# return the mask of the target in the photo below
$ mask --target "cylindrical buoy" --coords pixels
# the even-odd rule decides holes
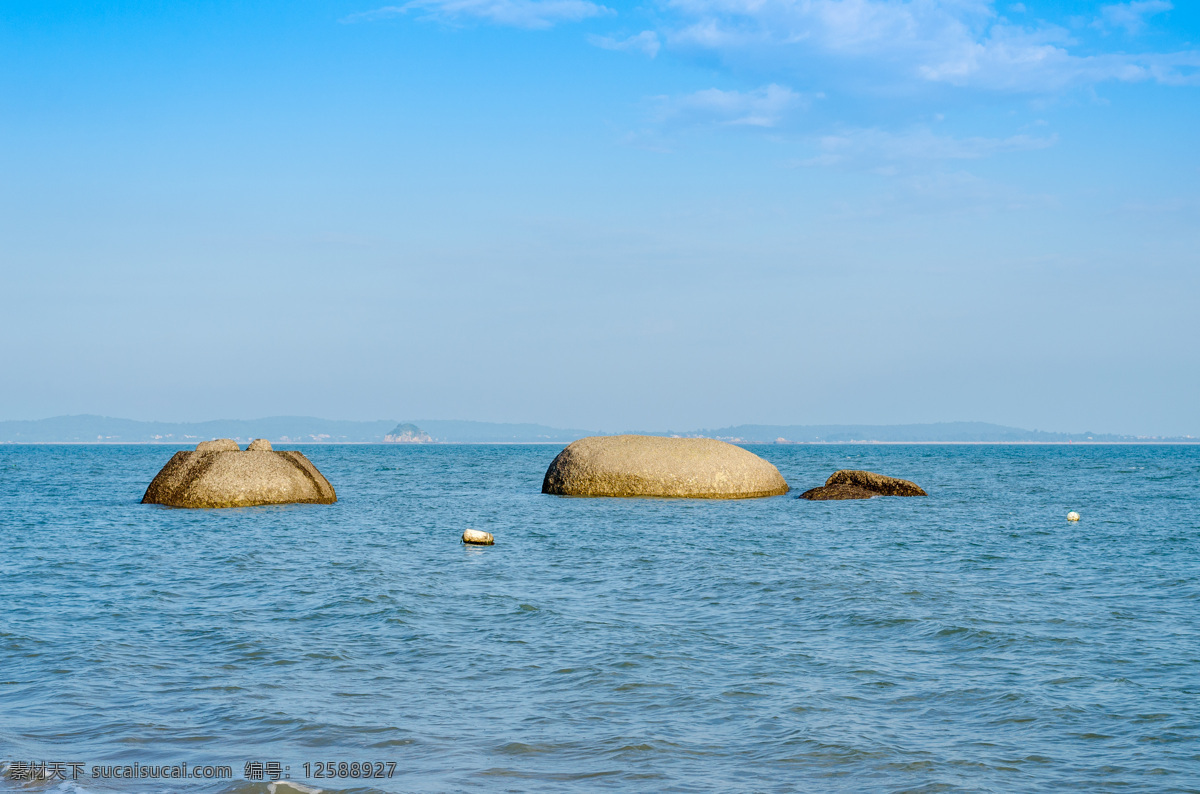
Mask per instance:
[[[1067,520],[1074,522],[1080,520],[1080,513],[1072,511],[1067,514]]]
[[[479,545],[494,545],[494,538],[492,534],[487,532],[467,528],[463,533],[462,538],[462,542],[466,544]]]

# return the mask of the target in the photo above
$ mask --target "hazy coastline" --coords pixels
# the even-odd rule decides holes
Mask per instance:
[[[714,438],[737,444],[1064,444],[1200,444],[1200,437],[1030,430],[984,422],[953,422],[880,425],[856,424],[830,425],[778,425],[746,424],[685,430],[632,428],[614,431],[603,429],[560,428],[538,424],[425,419],[359,421],[280,416],[246,420],[213,420],[202,422],[157,422],[78,414],[35,420],[0,421],[0,443],[147,444],[190,445],[213,438],[231,438],[245,443],[257,437],[284,444],[450,444],[534,444],[563,445],[587,436],[632,433],[657,436]]]

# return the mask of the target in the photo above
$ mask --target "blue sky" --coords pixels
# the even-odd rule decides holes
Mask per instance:
[[[172,421],[303,413],[338,418],[459,418],[609,429],[718,426],[739,423],[886,423],[979,419],[1054,430],[1200,435],[1200,150],[1200,7],[1158,0],[1124,3],[835,0],[665,0],[638,5],[570,0],[422,0],[390,6],[367,2],[6,2],[0,14],[0,292],[3,296],[0,418],[92,413]]]

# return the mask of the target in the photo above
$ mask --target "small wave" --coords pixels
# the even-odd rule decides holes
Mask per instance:
[[[242,781],[222,790],[220,794],[336,794],[345,790],[319,788],[309,784],[288,780],[266,782],[254,782]]]

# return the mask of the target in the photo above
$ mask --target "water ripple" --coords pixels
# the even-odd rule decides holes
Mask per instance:
[[[170,510],[137,502],[170,451],[157,447],[0,447],[0,715],[0,760],[86,760],[87,764],[228,764],[235,781],[78,781],[17,791],[189,791],[213,794],[493,791],[919,791],[1200,790],[1200,495],[1200,450],[1194,447],[774,446],[757,448],[798,488],[819,484],[836,468],[867,468],[912,479],[928,487],[930,498],[815,504],[787,497],[739,502],[562,499],[538,493],[551,447],[322,446],[305,451],[338,488],[340,503],[211,511]],[[391,779],[303,779],[303,763],[395,761]],[[295,785],[239,779],[251,760],[280,762]],[[457,543],[465,526],[493,531],[498,545],[481,550]],[[1085,514],[1078,526],[1063,520],[1071,508]]]

